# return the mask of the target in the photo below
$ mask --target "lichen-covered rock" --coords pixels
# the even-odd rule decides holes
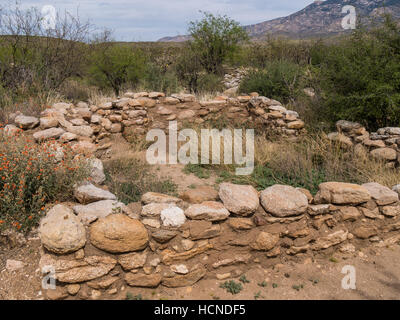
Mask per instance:
[[[186,221],[186,217],[183,210],[178,207],[173,206],[162,210],[160,215],[163,225],[167,227],[179,227],[183,225]]]
[[[90,226],[90,239],[93,246],[108,252],[117,253],[121,253],[142,250],[148,245],[148,234],[146,229],[142,223],[138,220],[130,218],[128,216],[121,214],[113,214],[99,220]]]
[[[308,199],[303,193],[296,189],[290,186],[280,185],[275,185],[268,188],[261,192],[260,196],[261,204],[265,210],[273,215],[278,217],[282,217],[293,216],[302,214],[307,211],[308,205]]]
[[[64,254],[76,251],[83,247],[86,242],[86,232],[84,227],[80,220],[74,215],[72,210],[63,205],[55,205],[40,222],[39,233],[43,246],[50,251],[60,254]]]
[[[237,185],[229,183],[221,183],[219,190],[219,196],[223,203],[226,209],[233,213],[240,215],[246,216],[252,214],[258,209],[259,205],[259,198],[257,190],[253,187],[249,185]]]

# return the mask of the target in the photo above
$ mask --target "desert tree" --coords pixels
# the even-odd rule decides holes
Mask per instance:
[[[224,16],[218,15],[216,16],[211,13],[203,12],[203,18],[199,21],[193,21],[189,23],[189,32],[191,36],[190,44],[193,50],[199,54],[201,63],[207,72],[212,73],[218,73],[222,65],[228,56],[236,51],[240,43],[248,40],[248,34],[236,21],[231,19],[225,15]]]
[[[18,5],[5,9],[3,8],[0,27],[0,80],[3,86],[13,91],[54,90],[60,87],[64,81],[72,76],[79,76],[85,64],[88,48],[87,44],[89,40],[92,27],[89,22],[82,22],[78,13],[74,14],[67,12],[62,14],[55,12],[53,25],[46,24],[46,17],[35,7],[23,10]]]

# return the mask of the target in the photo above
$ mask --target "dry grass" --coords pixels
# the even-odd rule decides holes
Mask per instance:
[[[282,182],[293,181],[310,189],[315,189],[320,182],[327,181],[337,181],[357,183],[376,182],[386,186],[391,187],[400,181],[400,170],[388,168],[384,162],[372,158],[365,152],[356,152],[352,149],[344,149],[337,143],[330,141],[324,133],[305,137],[298,143],[283,142],[279,143],[272,143],[262,139],[256,139],[256,165],[268,167],[275,176],[277,180]]]

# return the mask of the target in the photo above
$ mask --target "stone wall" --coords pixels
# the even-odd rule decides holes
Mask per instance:
[[[359,123],[341,120],[336,123],[337,131],[329,134],[328,136],[331,140],[338,141],[343,145],[349,147],[355,147],[355,152],[364,153],[368,153],[375,158],[387,162],[387,166],[391,168],[399,167],[400,155],[400,128],[396,127],[389,127],[378,129],[377,132],[370,133]]]
[[[195,95],[185,94],[175,94],[166,98],[163,93],[155,92],[147,92],[135,93],[127,92],[123,97],[115,101],[110,100],[98,105],[89,105],[85,102],[81,102],[75,105],[68,103],[57,103],[42,112],[39,118],[28,116],[18,113],[10,115],[10,123],[5,128],[5,133],[12,133],[21,129],[32,133],[37,142],[49,139],[56,139],[63,143],[71,144],[75,151],[85,153],[93,153],[97,150],[104,150],[111,146],[110,137],[114,134],[122,134],[128,141],[135,140],[139,135],[142,139],[150,128],[158,128],[167,130],[169,121],[176,120],[181,128],[186,122],[200,125],[210,120],[215,121],[223,117],[225,123],[230,121],[236,124],[241,124],[248,122],[255,125],[259,125],[271,132],[284,136],[294,138],[300,135],[305,131],[304,122],[300,120],[297,112],[291,111],[282,106],[280,102],[259,96],[255,93],[250,96],[241,96],[234,98],[219,96],[209,101],[196,101]]]
[[[239,277],[252,266],[259,265],[263,268],[290,260],[302,261],[323,255],[329,257],[340,255],[350,257],[360,249],[368,246],[383,247],[400,242],[400,205],[398,192],[374,183],[359,185],[335,182],[327,182],[320,185],[318,194],[314,198],[307,190],[281,185],[275,185],[259,192],[251,186],[222,183],[217,191],[210,187],[201,187],[189,190],[176,197],[149,192],[142,196],[141,202],[126,206],[119,202],[114,195],[90,184],[82,185],[75,190],[76,204],[60,204],[52,208],[41,222],[39,232],[43,246],[40,263],[41,268],[52,265],[58,283],[57,291],[48,290],[47,298],[65,298],[72,295],[82,299],[110,298],[126,286],[151,288],[161,286],[176,288],[190,286],[202,279],[224,280]]]

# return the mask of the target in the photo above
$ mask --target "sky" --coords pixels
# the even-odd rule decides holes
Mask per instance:
[[[66,10],[74,13],[79,12],[79,16],[85,20],[89,19],[92,24],[98,27],[104,27],[112,30],[114,39],[120,41],[154,41],[166,36],[173,36],[185,34],[188,26],[188,22],[201,18],[200,10],[228,16],[243,25],[252,24],[288,15],[297,11],[312,3],[314,0],[57,0],[53,1],[45,0],[19,0],[20,6],[25,7],[30,7],[34,6],[40,9],[47,5],[54,6],[56,10],[62,13]],[[9,0],[0,0],[0,5],[5,5]]]

